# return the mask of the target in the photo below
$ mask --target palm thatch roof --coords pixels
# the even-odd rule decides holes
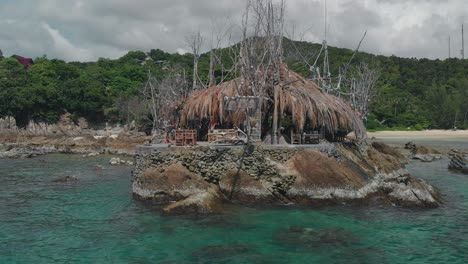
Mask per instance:
[[[310,126],[315,128],[324,127],[331,133],[341,130],[350,132],[354,131],[358,134],[362,134],[365,130],[361,120],[356,115],[350,106],[343,100],[320,90],[316,83],[310,80],[306,79],[282,65],[280,68],[279,99],[279,103],[280,115],[290,115],[295,126],[302,132],[307,123]],[[186,101],[181,112],[181,125],[185,126],[187,121],[207,119],[214,123],[219,123],[228,122],[235,125],[240,125],[245,119],[247,115],[243,112],[229,112],[224,109],[224,97],[241,96],[248,96],[252,95],[250,89],[245,89],[245,85],[241,77],[206,89],[194,92]],[[267,104],[272,102],[266,101]]]

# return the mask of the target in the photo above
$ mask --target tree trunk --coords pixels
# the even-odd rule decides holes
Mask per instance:
[[[277,84],[274,88],[274,109],[273,120],[272,139],[272,144],[276,145],[277,143],[278,145],[278,103],[279,105],[278,99],[279,93]]]
[[[216,85],[215,80],[214,72],[215,60],[214,62],[215,58],[213,51],[213,49],[210,53],[210,58],[209,75],[209,87]]]
[[[198,59],[196,54],[194,54],[194,60],[193,77],[193,90],[196,90],[197,88],[198,69]]]

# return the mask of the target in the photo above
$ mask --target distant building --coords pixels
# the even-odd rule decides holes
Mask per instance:
[[[19,63],[23,65],[25,69],[27,69],[34,64],[33,60],[31,58],[27,58],[17,55],[13,55],[12,57],[16,58]]]

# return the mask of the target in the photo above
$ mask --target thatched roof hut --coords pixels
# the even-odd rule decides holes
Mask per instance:
[[[343,100],[320,90],[316,83],[310,80],[306,79],[282,65],[280,71],[279,112],[280,116],[290,115],[291,119],[297,130],[302,131],[306,125],[313,128],[325,128],[328,132],[333,133],[340,131],[344,131],[348,132],[355,131],[357,135],[362,135],[365,130],[361,120],[357,116],[350,106]],[[194,92],[186,101],[181,112],[181,125],[184,126],[190,121],[207,119],[212,123],[222,123],[227,122],[237,126],[245,121],[246,115],[242,112],[229,112],[224,109],[224,97],[241,96],[250,96],[250,89],[245,89],[244,84],[241,77],[206,89]],[[264,112],[272,108],[267,105],[272,105],[272,101],[265,101]]]

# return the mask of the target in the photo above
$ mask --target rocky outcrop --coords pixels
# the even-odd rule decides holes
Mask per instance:
[[[193,194],[184,199],[172,203],[168,205],[163,209],[165,213],[173,215],[176,214],[206,214],[223,213],[225,200],[219,190],[217,186],[210,186],[206,191]]]
[[[355,203],[368,203],[370,198],[379,200],[379,203],[407,206],[436,207],[438,203],[438,194],[433,188],[422,180],[418,180],[411,176],[400,164],[399,157],[380,152],[371,146],[361,146],[357,149],[343,145],[338,147],[341,154],[341,161],[318,152],[308,151],[296,156],[289,162],[289,166],[297,172],[296,180],[287,193],[288,197],[295,203],[317,205],[324,203],[350,202]]]
[[[164,207],[167,213],[195,212],[199,213],[218,212],[218,208],[227,201],[247,205],[264,205],[292,204],[304,206],[349,203],[365,204],[374,203],[402,206],[435,207],[439,205],[440,201],[437,191],[427,183],[412,176],[405,170],[401,162],[402,157],[387,146],[379,145],[375,146],[364,143],[359,145],[349,144],[329,144],[312,148],[255,146],[220,148],[212,147],[176,148],[163,148],[152,151],[142,151],[136,154],[136,168],[133,173],[133,192],[136,198],[153,202]]]
[[[466,174],[468,174],[468,160],[464,154],[460,153],[455,153],[450,156],[452,156],[449,164],[448,167],[451,170],[459,172]]]
[[[100,132],[86,128],[87,124],[85,120],[78,120],[79,126],[73,125],[64,120],[61,125],[52,125],[32,123],[25,129],[9,129],[13,126],[3,118],[0,122],[3,127],[0,131],[0,158],[18,158],[33,157],[39,155],[53,153],[65,153],[70,154],[93,155],[106,153],[120,155],[134,155],[136,146],[145,144],[151,138],[140,132],[123,130],[118,134],[114,134],[110,131],[106,132]],[[56,131],[64,131],[67,133],[58,132]],[[58,130],[59,126],[63,130]],[[13,125],[16,122],[11,121]]]
[[[407,162],[407,158],[397,149],[398,148],[392,147],[382,142],[373,141],[371,144],[376,150],[384,154],[392,156],[398,159],[401,163],[405,163]]]
[[[9,130],[13,131],[17,131],[18,128],[17,127],[15,118],[10,116],[6,116],[8,117],[0,118],[0,131]]]
[[[257,180],[243,171],[236,172],[238,171],[233,170],[226,173],[220,176],[219,185],[221,191],[225,196],[229,200],[240,203],[249,204],[253,203],[270,202],[274,202],[276,199],[272,192],[271,188],[271,184]],[[268,190],[266,186],[270,187]]]
[[[419,160],[423,162],[431,162],[438,159],[441,159],[442,157],[441,153],[435,149],[431,148],[432,147],[419,146],[412,142],[409,142],[405,144],[405,149],[409,149],[411,152],[410,158],[412,159]]]
[[[198,175],[190,172],[183,166],[179,164],[172,164],[168,166],[163,166],[149,167],[142,171],[140,176],[133,181],[133,189],[134,197],[140,200],[146,200],[158,205],[164,205],[164,210],[166,213],[179,214],[183,212],[198,213],[202,214],[207,213],[215,213],[221,211],[224,198],[220,192],[218,186],[209,183]]]

